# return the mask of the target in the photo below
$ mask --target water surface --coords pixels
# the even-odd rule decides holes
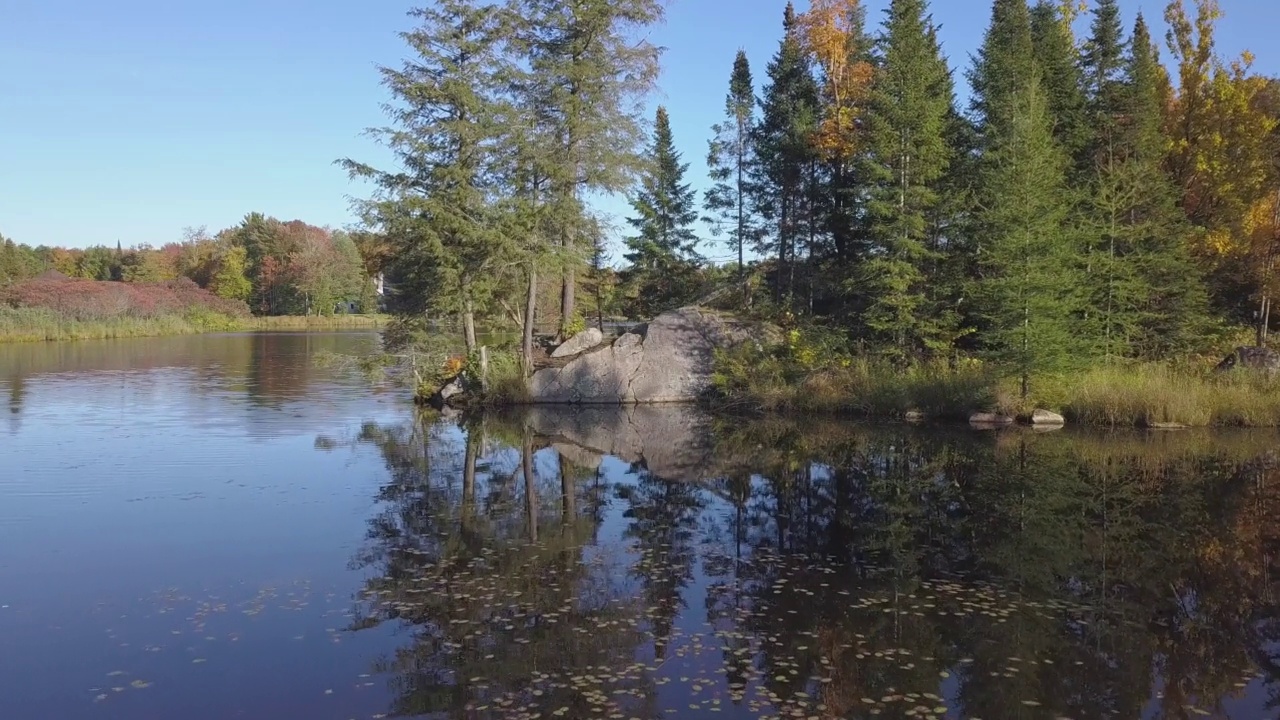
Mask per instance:
[[[1275,559],[1280,480],[1275,433],[981,433],[966,429],[712,418],[673,408],[526,412],[462,419],[420,415],[398,392],[314,363],[318,354],[361,352],[377,343],[370,333],[235,335],[0,347],[0,391],[8,405],[0,441],[0,718],[702,718],[1106,718],[1277,717],[1280,653]]]

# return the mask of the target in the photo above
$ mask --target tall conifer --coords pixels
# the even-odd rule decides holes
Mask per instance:
[[[869,206],[874,253],[866,263],[861,285],[869,300],[864,324],[880,342],[902,358],[911,359],[928,350],[938,350],[943,335],[937,326],[946,314],[928,303],[926,272],[937,248],[930,248],[930,220],[940,203],[939,188],[952,156],[946,136],[953,104],[949,72],[931,27],[925,0],[892,0],[881,38],[882,62],[874,79],[867,121],[870,141],[867,175],[871,183]]]
[[[784,12],[784,35],[777,52],[767,67],[768,81],[761,100],[761,117],[753,133],[756,157],[752,179],[752,206],[768,224],[768,232],[761,234],[756,250],[775,253],[777,260],[777,290],[790,299],[793,293],[797,247],[804,237],[804,218],[809,187],[807,172],[815,153],[811,140],[819,118],[818,91],[808,57],[798,32],[796,15],[792,4],[788,3]]]
[[[1086,110],[1086,103],[1079,63],[1080,57],[1074,44],[1073,37],[1058,8],[1048,0],[1039,0],[1030,12],[1033,49],[1035,60],[1052,119],[1054,136],[1078,169],[1072,177],[1079,177],[1087,164],[1085,156],[1090,134]]]
[[[1034,73],[1026,88],[1014,96],[1007,129],[995,136],[982,178],[982,225],[986,236],[979,260],[982,277],[976,288],[983,301],[987,325],[983,342],[990,357],[1018,377],[1024,398],[1029,393],[1033,377],[1065,369],[1077,355],[1076,318],[1079,307],[1076,246],[1065,226],[1071,205],[1065,196],[1067,159],[1054,140],[1047,99]]]
[[[750,167],[754,153],[751,134],[754,120],[755,100],[753,81],[746,52],[739,49],[734,61],[729,90],[725,100],[725,119],[713,127],[714,136],[710,141],[707,161],[712,186],[705,191],[704,205],[712,232],[718,234],[728,227],[729,245],[737,251],[739,283],[745,283],[745,247],[754,239],[754,227],[751,210],[748,206]]]

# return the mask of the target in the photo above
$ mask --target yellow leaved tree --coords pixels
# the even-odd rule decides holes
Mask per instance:
[[[1181,204],[1188,218],[1201,230],[1195,249],[1209,277],[1230,278],[1231,282],[1215,282],[1212,289],[1221,304],[1240,308],[1269,296],[1266,267],[1271,250],[1259,251],[1274,244],[1275,226],[1276,193],[1280,186],[1276,162],[1276,133],[1279,117],[1269,97],[1274,91],[1269,80],[1253,71],[1253,55],[1246,51],[1239,58],[1226,63],[1215,53],[1214,28],[1222,13],[1216,0],[1195,0],[1196,15],[1193,21],[1181,0],[1172,0],[1166,9],[1167,43],[1177,65],[1177,87],[1173,89],[1166,119],[1166,132],[1170,140],[1169,169],[1181,193]]]
[[[869,42],[863,34],[863,10],[858,0],[813,0],[808,11],[799,16],[799,28],[807,49],[821,70],[824,99],[824,112],[814,137],[814,145],[827,159],[842,160],[852,157],[860,148],[859,121],[868,98],[874,68],[869,59]]]

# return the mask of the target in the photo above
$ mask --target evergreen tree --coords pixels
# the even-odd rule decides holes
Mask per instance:
[[[631,263],[652,269],[660,264],[677,260],[697,261],[697,238],[692,226],[698,218],[695,190],[683,179],[689,165],[681,162],[681,157],[674,145],[668,113],[665,107],[659,106],[656,113],[653,139],[649,148],[648,165],[641,175],[640,188],[631,203],[636,216],[628,219],[628,223],[638,232],[637,236],[627,239],[627,246],[633,251],[626,256]]]
[[[1076,249],[1073,236],[1066,227],[1070,207],[1065,182],[1067,160],[1053,137],[1048,101],[1034,73],[1026,88],[1015,97],[1007,130],[996,135],[982,179],[982,225],[987,236],[979,259],[982,276],[977,289],[983,300],[988,324],[983,342],[990,357],[1019,378],[1023,397],[1028,395],[1033,376],[1067,368],[1078,350],[1076,320],[1079,307]]]
[[[1119,105],[1122,90],[1124,65],[1124,45],[1118,0],[1098,0],[1097,6],[1093,11],[1090,36],[1081,53],[1081,66],[1091,123],[1109,120]]]
[[[700,258],[696,248],[698,240],[692,225],[697,221],[696,192],[683,180],[688,167],[674,146],[667,110],[660,105],[656,113],[653,141],[649,148],[648,163],[640,178],[639,189],[631,203],[636,216],[628,218],[628,224],[639,233],[625,241],[631,252],[624,257],[633,265],[628,275],[638,300],[633,311],[642,316],[689,301],[697,290],[696,271]]]
[[[773,252],[777,258],[775,290],[790,300],[793,294],[797,246],[805,235],[804,218],[807,196],[811,190],[807,171],[815,154],[810,141],[819,119],[818,89],[799,34],[793,5],[789,2],[784,12],[784,35],[778,51],[767,67],[769,82],[765,87],[761,101],[761,117],[753,132],[756,158],[752,180],[752,207],[771,226],[768,233],[762,233],[756,248],[761,253]]]
[[[1073,37],[1058,8],[1048,0],[1039,0],[1030,12],[1033,53],[1051,116],[1054,134],[1063,149],[1079,170],[1087,170],[1086,151],[1091,132],[1088,122],[1084,85],[1079,65],[1080,57],[1074,45]],[[1083,173],[1075,172],[1073,178],[1080,177]]]
[[[546,144],[539,154],[539,182],[545,185],[543,225],[558,251],[561,270],[561,336],[576,317],[576,278],[589,250],[590,221],[583,198],[590,193],[624,191],[643,162],[636,151],[643,135],[640,102],[656,82],[660,49],[646,40],[635,41],[635,34],[662,20],[664,11],[661,0],[513,0],[516,15],[522,18],[521,33],[522,54],[528,66],[528,92],[538,122],[535,142]]]
[[[382,68],[383,81],[399,105],[388,107],[395,127],[374,130],[379,140],[393,151],[404,171],[384,171],[350,160],[342,161],[352,175],[372,180],[381,188],[381,196],[363,205],[366,222],[385,231],[395,246],[393,270],[405,314],[420,314],[426,311],[461,313],[467,350],[476,347],[474,320],[477,309],[487,302],[493,290],[491,269],[506,243],[487,202],[498,172],[493,166],[492,147],[502,132],[502,79],[507,70],[502,49],[505,29],[498,8],[478,0],[441,0],[431,7],[410,12],[421,24],[402,36],[417,56],[399,68]]]
[[[995,0],[992,12],[992,20],[968,76],[972,88],[971,107],[984,148],[991,147],[994,137],[1010,128],[1016,98],[1022,97],[1032,74],[1035,63],[1030,24],[1030,16],[1025,0]]]
[[[1130,51],[1124,63],[1123,85],[1118,89],[1114,134],[1102,137],[1097,154],[1097,178],[1090,215],[1093,225],[1089,283],[1092,329],[1101,353],[1108,359],[1138,356],[1154,358],[1194,348],[1203,337],[1208,303],[1203,283],[1189,252],[1190,227],[1177,205],[1177,190],[1162,168],[1167,142],[1163,134],[1163,70],[1143,17],[1138,15]]]
[[[945,137],[953,108],[950,76],[926,13],[926,0],[892,0],[884,26],[883,61],[874,81],[867,121],[870,144],[867,176],[872,182],[870,209],[874,255],[866,264],[861,284],[870,298],[864,321],[871,333],[900,357],[911,358],[923,351],[941,349],[944,335],[936,325],[946,314],[929,305],[926,292],[926,274],[933,250],[929,242],[930,220],[940,204],[939,187],[947,171],[952,154]]]
[[[747,205],[749,174],[753,151],[751,133],[754,120],[755,99],[749,62],[745,52],[740,49],[735,58],[725,105],[726,119],[712,127],[714,135],[710,142],[707,163],[712,184],[705,192],[704,205],[713,234],[719,235],[727,225],[730,247],[736,248],[738,261],[738,282],[745,284],[745,265],[744,252],[746,245],[754,240],[754,226],[751,212]]]

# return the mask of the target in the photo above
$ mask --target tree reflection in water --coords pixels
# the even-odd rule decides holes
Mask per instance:
[[[375,670],[391,678],[394,716],[493,717],[680,717],[714,710],[733,717],[971,716],[988,718],[1257,716],[1276,712],[1278,618],[1275,575],[1280,469],[1270,435],[1024,433],[733,420],[713,427],[633,415],[625,419],[633,440],[595,437],[524,416],[475,418],[461,425],[423,417],[404,427],[367,426],[357,441],[378,447],[390,472],[364,547],[353,563],[372,575],[358,601],[356,629],[394,622],[413,631]],[[697,426],[704,436],[661,436],[662,428]]]

